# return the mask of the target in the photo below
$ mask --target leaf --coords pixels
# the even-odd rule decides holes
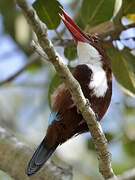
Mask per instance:
[[[48,97],[48,102],[51,109],[52,104],[51,101],[51,97],[56,89],[57,89],[60,84],[62,84],[63,80],[62,82],[62,78],[61,80],[59,76],[58,75],[58,74],[55,74],[52,79],[49,86]]]
[[[39,67],[40,69],[42,65],[40,64],[42,63],[35,63],[37,64],[33,64],[26,69],[28,72],[34,73],[36,73],[34,72],[39,70]],[[40,62],[39,60],[38,62]]]
[[[94,152],[95,149],[94,144],[91,138],[89,139],[87,139],[87,146],[88,150],[93,150]]]
[[[135,57],[127,50],[123,50],[121,53],[117,51],[116,50],[111,60],[111,65],[113,73],[116,79],[119,83],[125,92],[129,95],[135,96]]]
[[[131,17],[131,14],[134,14],[135,12],[135,7],[134,9],[135,5],[135,1],[133,0],[123,0],[122,2],[122,6],[116,16],[114,17],[113,22],[117,25],[121,24],[121,19],[124,15],[125,16],[131,20],[133,22],[135,22],[133,19],[134,19],[132,15],[132,19]],[[119,4],[121,0],[119,1],[120,0],[115,0],[118,1]]]
[[[59,7],[60,6],[62,5],[56,0],[48,0],[50,1],[44,0],[36,0],[33,4],[33,6],[41,20],[47,25],[48,29],[56,29],[60,23],[60,19],[58,15],[60,13],[61,15],[61,11]]]
[[[113,22],[117,25],[121,24],[121,18],[124,16],[126,16],[131,22],[135,22],[134,14],[135,12],[135,7],[134,9],[135,5],[135,1],[133,0],[123,0],[122,2],[122,6],[116,16],[114,17]],[[118,5],[119,4],[121,0],[119,1],[120,0],[115,0],[118,1]]]
[[[135,13],[135,0],[123,0],[122,11],[124,13],[122,13],[124,17],[126,14],[132,13]]]
[[[115,6],[113,16],[113,21],[115,25],[120,25],[121,24],[122,10],[122,0],[116,0],[115,2]]]
[[[115,0],[115,5],[114,9],[113,16],[114,17],[117,15],[120,10],[122,6],[122,0]]]
[[[123,144],[124,151],[130,156],[133,157],[135,156],[135,140],[131,140],[125,137]]]
[[[105,135],[105,136],[108,142],[109,142],[113,140],[115,135],[114,134],[110,132],[106,132]]]
[[[8,0],[6,1],[0,1],[0,12],[2,16],[2,19],[5,31],[7,32],[5,33],[9,33],[12,37],[12,38],[16,40],[16,25],[15,27],[16,20],[18,16],[18,11],[17,13],[14,1]],[[11,8],[10,11],[6,10],[10,7]]]
[[[133,14],[127,14],[126,17],[128,19],[133,23],[135,22],[135,13]]]
[[[114,160],[117,162],[113,162],[112,167],[116,175],[117,174],[121,174],[127,170],[131,168],[133,167],[131,166],[133,166],[131,161],[130,160],[129,158],[129,162],[127,158],[126,161],[127,160],[125,164],[125,159],[124,158],[122,162],[121,162],[117,160]]]
[[[69,47],[64,49],[64,54],[66,58],[70,61],[75,59],[77,56],[77,52],[76,47]]]
[[[131,106],[127,104],[125,104],[124,107],[124,112],[125,116],[133,116],[135,114],[135,110],[134,106]],[[132,126],[133,128],[133,125]]]
[[[87,146],[88,150],[92,150],[95,151],[95,149],[94,144],[92,139],[90,138],[91,139],[87,139]],[[114,134],[110,132],[106,132],[105,135],[106,138],[108,142],[111,142],[114,138],[115,135]]]
[[[111,18],[113,15],[115,0],[93,0],[95,1],[91,0],[83,0],[82,3],[81,12],[81,16],[82,20],[85,25],[88,24],[91,26],[94,26],[101,23],[111,19]]]
[[[77,17],[77,19],[75,19],[76,24],[83,30],[85,29],[85,27],[81,17],[79,17],[81,16]]]

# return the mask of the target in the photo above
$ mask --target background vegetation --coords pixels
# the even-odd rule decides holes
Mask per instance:
[[[112,102],[108,112],[102,121],[102,126],[109,142],[109,148],[112,155],[112,163],[115,174],[119,174],[135,166],[135,98],[135,35],[135,0],[93,0],[71,0],[60,1],[52,0],[50,1],[40,0],[30,1],[37,12],[40,18],[48,27],[48,34],[56,49],[65,60],[69,66],[71,68],[77,64],[77,57],[76,48],[69,34],[60,20],[58,16],[59,8],[60,4],[83,30],[90,33],[97,33],[102,39],[107,52],[110,58],[112,69],[114,74],[113,85],[113,93]],[[51,108],[51,95],[61,81],[55,73],[52,65],[40,59],[34,52],[30,46],[31,40],[36,38],[35,37],[21,12],[19,8],[16,9],[14,0],[2,0],[0,3],[0,40],[1,44],[0,59],[0,126],[6,127],[16,135],[26,141],[32,146],[32,144],[39,144],[45,133],[47,126],[49,115],[49,104]],[[97,157],[89,134],[85,134],[69,141],[63,145],[58,149],[56,154],[52,157],[55,162],[61,165],[66,163],[73,166],[74,180],[96,180],[101,179],[97,166]],[[0,180],[8,178],[0,171]]]

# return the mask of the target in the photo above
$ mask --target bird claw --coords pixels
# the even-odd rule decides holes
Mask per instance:
[[[88,99],[86,99],[86,107],[91,107],[91,105]],[[99,114],[95,113],[95,118],[98,122],[98,115]]]
[[[96,121],[98,121],[98,114],[96,112],[95,115]]]
[[[91,105],[88,99],[86,99],[86,107],[90,107]]]
[[[81,112],[77,107],[77,112],[80,116]]]

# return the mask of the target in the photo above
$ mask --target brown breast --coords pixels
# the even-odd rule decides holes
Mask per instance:
[[[96,97],[93,93],[93,89],[90,89],[89,86],[90,82],[92,79],[92,72],[90,68],[86,65],[85,64],[83,65],[78,65],[75,69],[73,73],[74,77],[77,79],[80,84],[85,97],[88,99],[94,112],[98,115],[98,120],[100,121],[104,115],[107,110],[110,103],[112,92],[112,73],[110,68],[106,69],[108,68],[105,69],[106,75],[108,81],[107,82],[108,88],[106,92],[103,97]]]

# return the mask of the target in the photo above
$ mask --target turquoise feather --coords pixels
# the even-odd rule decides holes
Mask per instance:
[[[49,123],[48,121],[48,126],[51,125],[54,120],[59,121],[60,121],[60,120],[57,115],[58,115],[58,111],[54,112],[51,112],[50,114]]]

